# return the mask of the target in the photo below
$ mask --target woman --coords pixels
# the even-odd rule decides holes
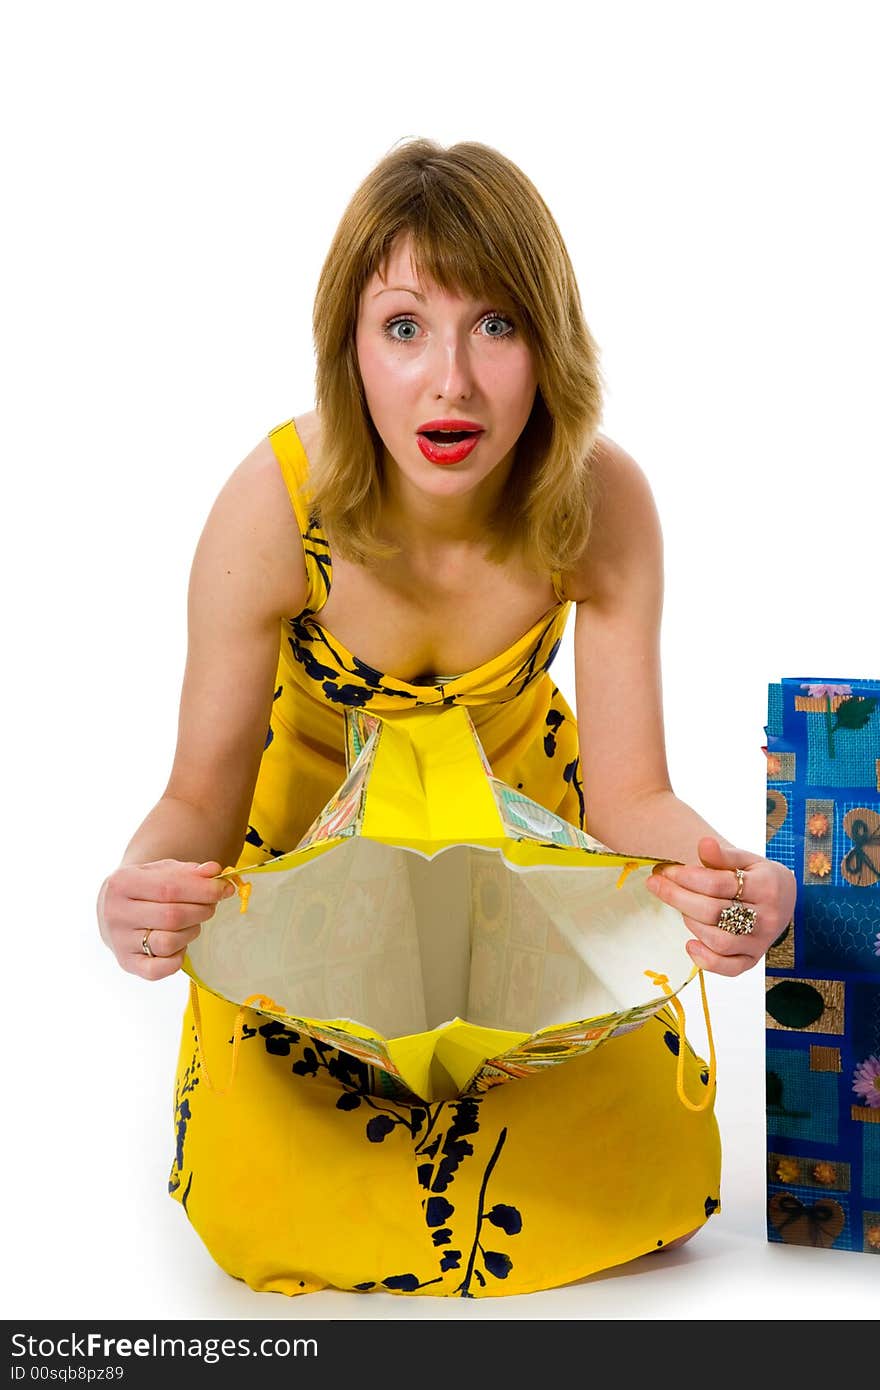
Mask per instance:
[[[599,429],[601,377],[568,255],[551,213],[524,174],[491,147],[413,140],[396,147],[365,179],[342,218],[321,274],[314,309],[317,408],[271,430],[231,476],[213,506],[195,552],[189,594],[189,642],[176,753],[167,787],[98,893],[100,931],[123,968],[153,981],[171,975],[230,885],[215,878],[223,865],[249,866],[293,848],[344,777],[343,710],[353,704],[382,713],[457,702],[467,706],[495,775],[619,851],[682,862],[651,876],[652,891],[685,915],[695,964],[731,976],[756,964],[793,914],[794,877],[778,864],[727,843],[671,790],[665,757],[658,650],[662,587],[661,532],[642,469]],[[689,1238],[719,1205],[719,1142],[712,1106],[689,1112],[676,1097],[675,1068],[681,1041],[667,1015],[540,1077],[431,1107],[388,1105],[378,1129],[359,1065],[248,1011],[234,1089],[222,1096],[204,1085],[191,1010],[186,1011],[176,1088],[177,1150],[169,1185],[216,1260],[254,1288],[292,1294],[327,1287],[463,1296],[520,1293],[561,1284]],[[573,603],[578,721],[547,673]],[[229,1048],[236,1009],[206,992],[198,1030],[207,1056]],[[706,1066],[686,1047],[685,1087],[707,1086]]]

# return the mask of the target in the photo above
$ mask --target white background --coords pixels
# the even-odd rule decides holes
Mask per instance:
[[[763,851],[766,686],[783,676],[843,679],[880,676],[877,630],[878,121],[876,8],[870,3],[479,3],[338,3],[321,10],[288,3],[33,3],[5,9],[0,46],[2,126],[2,441],[6,502],[1,555],[6,606],[4,1017],[7,1111],[2,1312],[8,1317],[859,1319],[874,1311],[880,1265],[865,1254],[769,1246],[764,1235],[763,972],[709,982],[719,1059],[718,1113],[725,1147],[723,1210],[687,1248],[561,1290],[478,1302],[325,1292],[298,1300],[254,1293],[218,1270],[165,1188],[172,1152],[172,1085],[186,981],[180,975],[152,987],[121,971],[97,937],[94,897],[168,778],[185,650],[185,590],[194,546],[212,501],[230,472],[272,426],[314,405],[310,313],[318,272],[343,206],[374,163],[407,134],[488,142],[520,164],[550,205],[567,242],[609,386],[603,428],[640,462],[653,485],[666,539],[664,682],[669,759],[675,791],[739,846]],[[574,700],[570,645],[557,658],[556,679]],[[686,1001],[701,1042],[696,995]]]

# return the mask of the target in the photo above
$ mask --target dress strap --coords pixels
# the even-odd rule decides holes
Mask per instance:
[[[558,570],[551,571],[551,579],[554,591],[559,601],[564,602],[568,601],[564,592],[562,580],[562,573]]]
[[[308,459],[292,418],[270,430],[268,436],[282,473],[293,510],[298,522],[303,545],[308,581],[307,610],[317,612],[327,602],[332,582],[332,563],[329,545],[316,515],[312,512],[308,487]]]

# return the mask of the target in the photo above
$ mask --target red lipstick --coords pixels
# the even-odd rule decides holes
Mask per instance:
[[[417,430],[417,442],[422,453],[431,463],[444,464],[457,463],[469,455],[476,446],[483,432],[483,427],[472,421],[449,417],[425,421]]]
[[[448,417],[430,420],[421,424],[417,429],[418,434],[438,430],[461,431],[482,431],[483,427],[479,423],[455,417]]]

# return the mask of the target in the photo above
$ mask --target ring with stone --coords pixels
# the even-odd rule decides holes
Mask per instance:
[[[751,934],[754,929],[757,913],[755,908],[747,904],[733,900],[722,910],[717,924],[719,928],[733,935]]]

